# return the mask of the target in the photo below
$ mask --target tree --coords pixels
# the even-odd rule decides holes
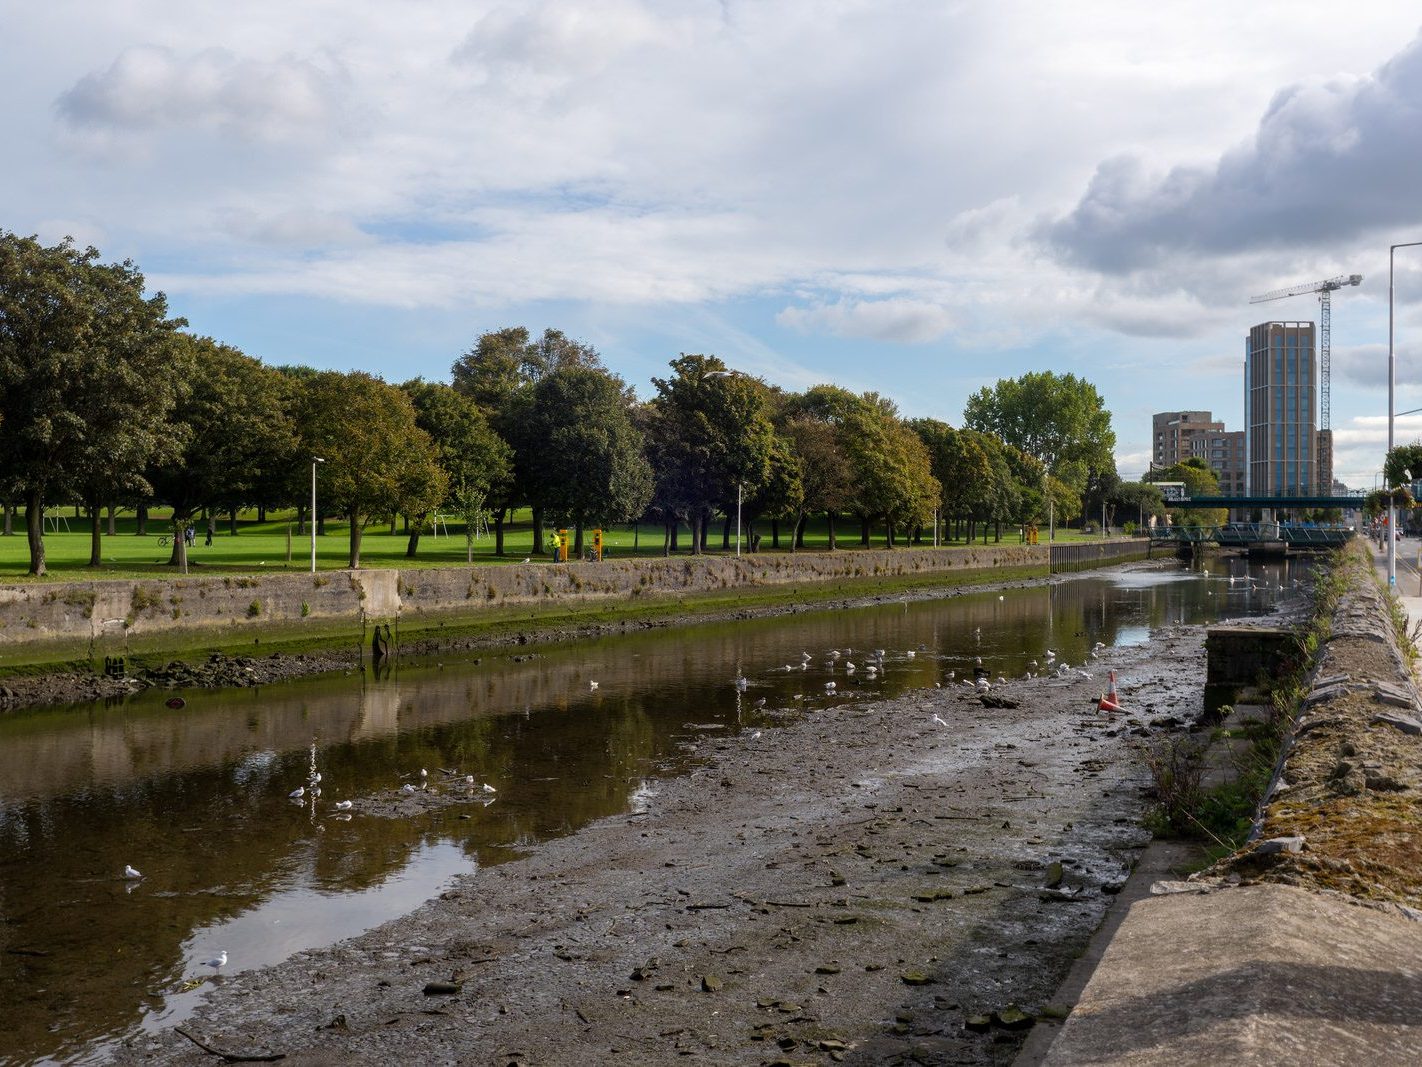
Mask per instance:
[[[472,399],[443,383],[428,383],[418,378],[402,384],[401,389],[409,396],[415,411],[416,425],[428,435],[434,447],[436,460],[454,494],[448,502],[456,506],[468,526],[479,519],[494,488],[505,485],[512,478],[513,450],[492,428],[484,413]],[[411,559],[415,556],[422,526],[427,514],[413,515],[406,555]]]
[[[474,400],[488,417],[491,425],[513,449],[513,476],[495,487],[492,496],[497,556],[504,554],[504,516],[518,503],[529,499],[526,480],[539,468],[539,442],[527,432],[529,393],[535,383],[563,368],[602,369],[600,357],[593,347],[567,338],[561,331],[547,328],[537,342],[532,340],[526,327],[511,327],[482,334],[474,347],[452,365],[453,388]],[[542,509],[536,503],[533,508],[534,554],[543,554]]]
[[[34,237],[23,238],[0,230],[0,465],[9,481],[21,487],[27,507],[30,574],[44,575],[43,505],[52,494],[90,488],[92,498],[117,492],[161,442],[166,415],[173,403],[175,338],[184,321],[168,318],[164,294],[144,297],[144,277],[130,261],[101,266],[97,249],[78,250],[70,240],[46,248]]]
[[[1147,480],[1153,483],[1184,482],[1186,494],[1191,497],[1208,496],[1217,496],[1219,491],[1218,478],[1205,459],[1198,457],[1193,457],[1162,470],[1153,470]],[[1223,524],[1228,518],[1228,509],[1193,509],[1177,508],[1171,512],[1173,523],[1177,525],[1196,526],[1210,526]]]
[[[795,523],[792,533],[792,550],[803,546],[803,529],[807,512],[825,512],[828,518],[829,549],[836,549],[833,515],[847,508],[851,499],[853,473],[847,458],[840,446],[839,433],[833,424],[805,415],[789,418],[784,431],[798,460],[802,490],[801,504],[794,512]]]
[[[308,433],[313,452],[326,460],[322,473],[325,498],[350,521],[349,568],[359,568],[361,538],[364,522],[371,516],[401,510],[413,513],[431,500],[441,500],[447,491],[446,478],[435,462],[434,446],[427,434],[417,426],[414,407],[405,392],[365,372],[320,372],[308,383],[309,417]]]
[[[865,394],[859,405],[844,421],[844,443],[854,471],[854,510],[860,515],[867,541],[869,523],[876,517],[885,521],[885,547],[894,548],[896,530],[929,521],[941,495],[941,486],[932,473],[930,454],[920,438],[898,418],[892,407],[874,394]]]
[[[576,528],[575,552],[581,556],[583,529],[629,520],[641,514],[653,495],[653,474],[643,450],[642,436],[634,424],[629,410],[635,402],[622,381],[605,371],[571,364],[541,378],[532,388],[527,425],[528,436],[539,442],[538,461],[529,478],[529,493],[549,517]]]
[[[674,522],[681,516],[692,525],[694,554],[702,551],[708,517],[716,504],[735,499],[738,483],[753,494],[767,480],[774,434],[764,384],[755,379],[729,370],[714,356],[683,354],[669,364],[676,373],[668,379],[652,379],[659,395],[649,402],[649,451],[656,477],[655,499],[660,511]]]
[[[186,546],[181,534],[201,509],[238,508],[253,499],[262,480],[294,463],[294,423],[284,404],[287,394],[282,377],[239,350],[208,338],[183,337],[186,386],[174,412],[173,421],[185,430],[177,440],[178,447],[155,459],[146,472],[155,497],[172,508],[173,546],[170,562],[182,568],[186,561]]]
[[[1073,374],[1059,375],[1049,371],[1029,373],[1018,379],[1002,379],[993,388],[985,387],[968,399],[964,414],[964,427],[993,435],[1043,462],[1052,476],[1066,482],[1079,493],[1086,492],[1095,476],[1115,469],[1113,451],[1116,441],[1109,415],[1095,386]]]

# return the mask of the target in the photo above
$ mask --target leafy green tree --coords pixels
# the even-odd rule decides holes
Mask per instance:
[[[649,402],[648,449],[656,478],[655,500],[663,515],[685,518],[692,526],[693,552],[700,553],[705,545],[706,525],[713,508],[728,499],[734,500],[738,483],[753,493],[768,479],[774,433],[763,384],[748,376],[729,371],[722,361],[713,356],[683,354],[669,364],[675,373],[667,379],[652,379],[659,394]]]
[[[362,526],[373,515],[403,511],[413,514],[445,496],[447,480],[435,461],[434,445],[427,434],[417,426],[414,406],[405,392],[365,372],[321,372],[307,384],[310,423],[308,431],[312,452],[326,460],[322,473],[323,495],[350,522],[349,568],[359,568]]]
[[[846,446],[854,471],[854,491],[855,509],[861,517],[867,535],[869,521],[881,517],[885,524],[885,547],[894,548],[896,531],[929,521],[941,495],[941,486],[932,473],[931,457],[922,440],[873,394],[866,394],[859,408],[845,420]]]
[[[772,440],[767,479],[745,500],[744,523],[751,549],[755,550],[754,522],[757,517],[767,516],[777,523],[777,548],[778,544],[778,520],[799,515],[803,509],[805,493],[802,460],[791,443],[778,434]]]
[[[512,478],[513,450],[493,429],[480,407],[470,398],[444,383],[429,383],[417,378],[400,386],[410,398],[416,412],[416,425],[428,434],[434,446],[436,459],[455,495],[448,501],[436,501],[437,506],[447,503],[455,506],[466,520],[466,528],[480,517],[493,490],[506,484]],[[427,519],[427,514],[413,515],[406,555],[411,559],[415,556],[422,527]]]
[[[999,380],[994,387],[985,387],[968,399],[964,414],[964,427],[993,435],[1043,462],[1053,477],[1065,482],[1079,494],[1087,491],[1094,477],[1115,469],[1113,453],[1116,441],[1109,413],[1094,385],[1071,374],[1061,375],[1047,371],[1029,373],[1020,378]]]
[[[792,550],[803,547],[803,532],[807,513],[822,512],[827,516],[829,549],[837,548],[833,516],[847,508],[852,497],[853,472],[848,458],[841,446],[839,429],[833,424],[804,414],[790,418],[785,424],[785,435],[798,461],[802,491],[800,505],[794,512],[794,528],[792,534]]]
[[[1120,482],[1115,491],[1111,504],[1129,521],[1132,515],[1136,521],[1145,525],[1152,516],[1162,516],[1166,514],[1164,498],[1158,486],[1147,482]]]
[[[100,264],[97,249],[78,250],[70,240],[46,248],[37,239],[0,231],[0,466],[9,482],[22,488],[26,504],[30,574],[46,573],[42,507],[54,494],[86,491],[92,502],[138,484],[135,473],[161,443],[175,391],[175,344],[182,320],[168,318],[164,295],[144,296],[144,277],[132,263]]]
[[[184,336],[183,364],[187,369],[183,390],[172,419],[184,432],[174,439],[177,445],[150,464],[146,474],[155,498],[172,508],[174,538],[170,563],[182,567],[186,564],[186,546],[181,535],[200,510],[235,509],[255,498],[261,480],[294,463],[294,423],[284,404],[288,396],[282,376],[234,348],[207,338]]]
[[[1153,470],[1148,479],[1152,483],[1184,482],[1186,494],[1191,497],[1217,496],[1219,492],[1218,477],[1204,458],[1192,457],[1168,468]],[[1171,508],[1170,513],[1173,524],[1189,526],[1212,526],[1226,523],[1228,516],[1228,509],[1199,509]]]
[[[536,342],[524,327],[511,327],[483,334],[472,349],[453,364],[452,372],[453,388],[474,400],[488,417],[491,425],[513,449],[513,476],[495,486],[490,497],[494,519],[496,555],[504,555],[504,517],[519,503],[529,501],[528,480],[538,469],[540,443],[528,432],[527,421],[530,389],[539,381],[563,368],[603,369],[600,357],[593,347],[568,338],[560,331],[548,328]],[[542,506],[533,501],[534,554],[544,553]]]
[[[635,401],[622,381],[603,370],[571,365],[541,377],[532,387],[527,426],[530,437],[539,442],[538,462],[529,476],[529,492],[548,517],[575,527],[575,552],[581,556],[583,530],[629,520],[641,514],[653,496],[653,474],[643,450],[643,439],[630,414]]]

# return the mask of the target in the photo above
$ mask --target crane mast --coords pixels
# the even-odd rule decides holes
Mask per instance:
[[[1360,274],[1338,276],[1320,281],[1301,284],[1265,293],[1251,298],[1249,302],[1255,304],[1305,294],[1318,293],[1320,302],[1320,429],[1330,430],[1331,421],[1331,293],[1346,286],[1358,286],[1363,279]]]

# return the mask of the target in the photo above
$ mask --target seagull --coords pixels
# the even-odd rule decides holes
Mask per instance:
[[[908,650],[905,654],[907,658],[911,659],[916,657],[916,651],[912,650]]]
[[[1005,595],[999,595],[998,600],[1000,601],[1004,601],[1005,599]]]
[[[319,772],[315,772],[310,776],[310,781],[313,786],[320,783],[322,780],[322,774]]]
[[[204,961],[203,966],[213,967],[215,973],[228,963],[228,952],[224,949],[215,958]]]
[[[128,880],[135,880],[140,879],[144,876],[137,870],[130,865],[125,865],[123,877]]]
[[[420,771],[420,775],[421,779],[427,779],[428,775],[427,769],[423,768]]]
[[[856,665],[851,661],[846,661],[846,670],[851,673],[857,669]]]
[[[956,676],[956,669],[952,670],[949,670],[946,675],[946,679],[949,681],[955,680]]]
[[[416,792],[416,787],[410,783],[406,783],[401,788],[401,793],[408,795]]]
[[[811,654],[806,651],[802,651],[801,657],[803,662],[808,663],[812,658]]]
[[[341,811],[349,810],[353,806],[353,802],[349,800],[342,800],[335,803],[336,810]]]
[[[299,786],[288,794],[289,798],[299,799],[303,797],[305,793],[305,787]]]
[[[757,700],[753,706],[755,710],[761,710],[766,706],[768,698],[762,697],[757,699]]]
[[[752,740],[758,740],[762,735],[762,731],[756,729],[750,736]]]
[[[1054,650],[1047,649],[1045,653],[1046,657],[1049,661],[1055,659],[1057,655]]]
[[[475,782],[475,777],[471,775],[464,776],[464,780],[467,785],[473,785]]]
[[[833,692],[837,688],[835,682],[831,681],[824,684],[827,692]]]
[[[933,723],[941,727],[946,727],[948,726],[947,722],[935,713],[932,717]]]
[[[529,557],[525,557],[522,561],[523,564],[527,564],[531,562],[531,558]]]
[[[589,686],[590,690],[597,690],[599,687],[599,682],[595,681],[590,681]]]
[[[745,692],[748,687],[748,679],[743,676],[738,676],[734,681],[735,688],[741,692]]]
[[[493,794],[497,792],[496,788],[486,782],[482,787],[482,792],[486,794]]]

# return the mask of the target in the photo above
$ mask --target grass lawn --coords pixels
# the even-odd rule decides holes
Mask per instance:
[[[103,567],[89,568],[90,539],[87,519],[76,519],[71,508],[47,514],[46,559],[48,580],[171,576],[176,571],[168,562],[172,547],[158,542],[172,533],[166,512],[153,513],[145,536],[136,536],[133,516],[119,517],[115,535],[102,537]],[[255,511],[239,515],[238,534],[232,535],[226,518],[218,524],[212,545],[208,547],[200,524],[196,544],[188,551],[190,574],[245,574],[287,570],[306,571],[311,567],[311,534],[298,534],[289,513],[268,512],[268,522],[257,524]],[[462,527],[452,524],[435,535],[427,532],[421,537],[416,558],[406,558],[407,538],[404,533],[390,534],[388,524],[367,526],[362,537],[362,567],[440,567],[466,564],[466,542]],[[517,563],[532,555],[532,528],[526,511],[505,527],[505,557],[495,557],[493,532],[474,539],[473,562],[480,564]],[[604,531],[605,558],[658,557],[663,553],[663,533],[660,526],[642,525],[639,531],[628,525]],[[11,537],[0,536],[0,582],[29,581],[27,543],[21,513]],[[344,569],[348,560],[349,532],[347,523],[327,519],[325,534],[316,538],[317,569]],[[825,550],[829,538],[822,518],[808,526],[804,543],[806,551]],[[837,529],[839,549],[861,551],[858,525],[841,523]],[[1058,542],[1100,539],[1058,527]],[[762,535],[761,552],[771,551],[770,524],[762,521],[755,530]],[[1003,527],[1002,545],[1022,543],[1017,527]],[[710,554],[721,554],[720,526],[714,527],[708,542]],[[679,542],[679,554],[689,553],[690,534],[683,528]],[[882,530],[876,530],[868,550],[883,550]],[[789,533],[783,533],[781,542],[788,550]],[[591,533],[585,533],[585,548],[591,548]],[[962,548],[966,542],[959,540],[946,546]]]

